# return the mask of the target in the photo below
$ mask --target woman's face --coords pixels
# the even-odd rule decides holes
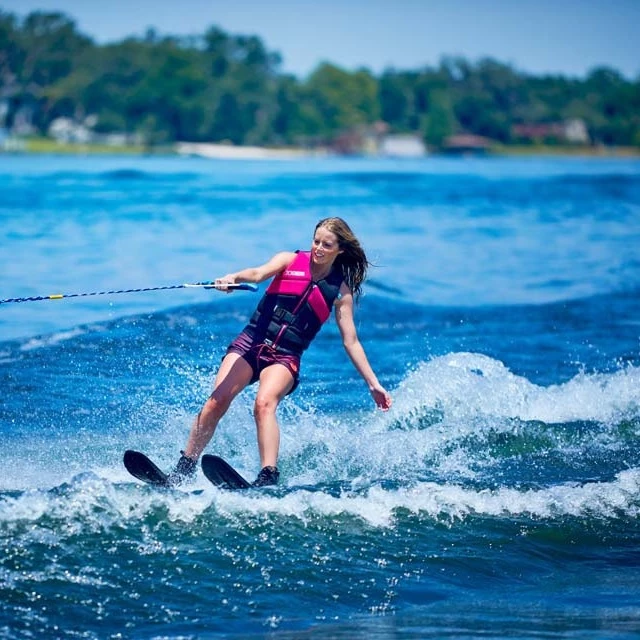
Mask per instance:
[[[315,232],[312,244],[311,253],[312,262],[319,266],[330,266],[339,254],[342,253],[337,236],[326,228],[321,226]]]

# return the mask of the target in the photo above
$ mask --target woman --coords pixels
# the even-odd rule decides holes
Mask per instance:
[[[345,350],[367,385],[377,406],[386,411],[393,404],[390,395],[381,385],[371,367],[357,334],[353,318],[354,297],[358,300],[369,263],[357,239],[345,221],[334,216],[320,221],[316,226],[310,252],[280,252],[260,267],[244,269],[215,280],[217,288],[227,292],[232,292],[226,285],[245,282],[259,283],[275,276],[247,326],[229,346],[216,377],[213,391],[195,420],[182,456],[169,478],[171,484],[178,485],[190,479],[195,473],[197,460],[211,439],[218,423],[240,391],[250,384],[259,382],[254,408],[261,467],[254,486],[277,485],[279,475],[277,464],[280,435],[275,413],[281,400],[295,389],[298,383],[301,356],[328,317],[333,306]]]

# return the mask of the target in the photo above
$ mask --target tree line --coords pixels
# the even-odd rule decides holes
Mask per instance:
[[[555,123],[578,119],[585,123],[592,144],[640,146],[640,76],[631,81],[612,68],[595,68],[584,78],[526,74],[491,58],[471,62],[461,57],[445,57],[436,65],[413,70],[388,69],[376,76],[365,68],[350,72],[330,63],[322,63],[305,79],[281,72],[281,56],[267,49],[259,36],[232,35],[212,25],[202,35],[186,37],[160,36],[152,29],[143,36],[101,45],[78,31],[74,20],[63,13],[33,12],[22,19],[0,10],[0,124],[10,129],[20,114],[28,113],[31,126],[44,135],[53,120],[63,116],[81,122],[91,116],[93,131],[138,134],[151,145],[176,141],[209,142],[229,141],[236,144],[301,145],[327,144],[342,134],[383,122],[390,133],[418,133],[430,147],[440,147],[451,134],[470,133],[506,144],[521,142],[518,125]],[[551,134],[546,143],[561,142]]]

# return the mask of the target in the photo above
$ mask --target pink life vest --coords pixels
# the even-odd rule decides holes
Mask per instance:
[[[307,348],[324,323],[330,316],[332,306],[339,293],[343,278],[340,268],[333,268],[327,277],[317,282],[312,281],[310,266],[310,252],[299,252],[289,265],[273,279],[245,331],[257,341],[266,343],[284,352],[300,354]]]

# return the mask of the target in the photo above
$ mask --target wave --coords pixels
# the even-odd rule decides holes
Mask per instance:
[[[118,181],[141,180],[150,180],[157,179],[157,176],[145,171],[134,169],[125,169],[123,168],[100,173],[99,176],[108,180]]]
[[[543,322],[550,316],[556,321],[576,315],[596,322],[606,318],[634,326],[640,323],[636,318],[640,312],[640,289],[637,282],[630,282],[627,286],[615,288],[608,292],[573,297],[541,303],[510,303],[470,305],[465,304],[435,305],[431,302],[416,300],[412,285],[401,286],[371,276],[364,282],[365,292],[362,303],[369,307],[374,316],[374,322],[380,322],[377,317],[392,318],[394,325],[402,326],[403,320],[408,320],[409,325],[418,321],[421,326],[436,326],[462,319],[490,321],[493,315],[502,317],[507,311],[519,319]],[[140,325],[160,323],[167,317],[173,317],[177,314],[214,315],[219,318],[228,315],[244,321],[247,307],[246,303],[226,300],[222,303],[199,303],[172,307],[150,313],[128,314],[102,322],[73,325],[62,330],[8,341],[0,341],[0,345],[7,344],[15,345],[22,350],[49,346],[87,333],[111,331],[118,326],[126,323]],[[435,281],[428,281],[431,286],[446,286]],[[389,308],[389,300],[392,300],[393,306]]]
[[[57,331],[46,335],[30,337],[20,344],[19,351],[28,351],[45,348],[60,344],[67,341],[73,340],[85,335],[90,331],[98,331],[99,327],[95,325],[90,330],[82,326],[77,326],[64,331]]]
[[[200,178],[199,174],[194,172],[176,171],[175,167],[170,171],[165,172],[161,171],[148,171],[141,169],[122,167],[111,169],[104,169],[104,164],[111,164],[107,158],[106,163],[104,162],[89,170],[85,167],[69,171],[59,171],[47,172],[43,177],[49,180],[56,181],[80,181],[93,180],[97,179],[101,180],[117,182],[122,181],[161,181],[186,180]]]
[[[561,384],[541,385],[511,371],[502,361],[479,353],[455,352],[422,361],[408,370],[393,390],[394,408],[384,415],[348,402],[349,391],[335,391],[337,404],[326,398],[323,381],[285,400],[281,408],[283,466],[293,482],[351,481],[357,477],[369,482],[382,478],[392,481],[462,480],[490,487],[500,483],[515,485],[604,478],[627,467],[640,466],[640,453],[635,445],[640,434],[640,367],[628,364],[609,372],[581,372]],[[200,316],[212,313],[207,305],[202,310],[137,317],[19,342],[0,352],[0,360],[6,367],[5,382],[17,391],[0,413],[8,428],[3,487],[25,487],[35,480],[14,452],[13,438],[22,439],[18,449],[29,452],[27,463],[39,460],[47,469],[40,482],[55,482],[61,474],[78,472],[84,465],[106,459],[101,450],[109,442],[109,464],[121,465],[118,451],[149,440],[153,449],[146,452],[172,462],[177,444],[186,436],[191,413],[211,385],[211,367],[200,367],[212,357],[201,345]],[[251,476],[257,461],[252,413],[253,389],[249,389],[234,405],[216,437],[215,447]],[[32,394],[42,380],[54,394],[46,403],[32,404]],[[43,370],[51,360],[62,362],[54,385]],[[178,329],[181,336],[179,361],[169,347]],[[127,395],[112,401],[114,385],[129,388]],[[38,424],[39,440],[22,443]],[[226,309],[227,321],[235,325],[241,320]],[[89,395],[78,388],[80,377]],[[155,342],[167,345],[158,352]]]
[[[328,483],[368,486],[385,483],[395,487],[412,486],[420,483],[459,484],[478,491],[506,488],[520,491],[574,482],[606,481],[629,468],[640,467],[640,455],[637,444],[640,433],[640,368],[630,366],[613,373],[581,374],[562,384],[543,387],[510,372],[504,364],[481,354],[455,353],[422,363],[406,376],[394,393],[395,405],[388,414],[363,410],[318,411],[314,403],[289,397],[281,407],[281,464],[285,486],[318,486]],[[33,442],[20,442],[18,455],[11,444],[5,452],[4,488],[39,488],[84,469],[98,470],[119,481],[127,478],[121,466],[121,452],[135,444],[157,459],[162,466],[171,466],[192,418],[188,410],[168,399],[165,403],[149,400],[143,388],[139,398],[131,400],[131,417],[114,407],[93,415],[88,408],[62,414],[72,423],[53,426]],[[212,445],[248,478],[256,471],[257,459],[252,411],[253,395],[249,390],[239,398],[221,424]],[[178,373],[191,390],[198,389],[203,398],[210,382],[210,372],[182,367]],[[26,419],[24,438],[31,432],[32,419]],[[183,392],[177,387],[170,395],[181,396]],[[99,433],[86,427],[95,423]]]
[[[400,164],[395,172],[373,168],[366,171],[349,171],[327,175],[326,179],[370,191],[374,184],[376,193],[385,194],[395,202],[401,201],[406,204],[441,204],[454,205],[462,203],[472,204],[487,201],[505,205],[530,206],[542,200],[548,205],[554,201],[591,203],[596,199],[600,202],[610,200],[635,203],[640,185],[640,165],[636,162],[615,162],[607,166],[601,163],[585,163],[581,166],[582,172],[577,172],[575,164],[565,167],[559,164],[546,174],[542,165],[525,162],[519,165],[509,164],[510,174],[500,170],[500,162],[482,165],[483,170],[476,173],[470,170],[469,164],[453,160],[435,165],[424,164],[416,171],[414,165],[403,170]],[[577,212],[576,216],[597,216],[597,210],[589,206],[583,213]]]
[[[611,423],[640,416],[640,368],[631,365],[613,373],[581,373],[566,383],[541,387],[511,372],[503,363],[482,354],[459,352],[436,358],[422,363],[404,379],[399,388],[397,404],[403,419],[420,426],[422,422],[421,417],[436,414],[441,418],[467,419],[481,415],[528,421],[542,421],[546,423],[562,423],[576,421],[592,421]]]
[[[393,527],[411,514],[433,524],[444,523],[452,524],[471,518],[533,519],[563,522],[567,517],[588,521],[598,520],[623,521],[637,518],[640,513],[640,467],[620,472],[610,482],[567,483],[540,489],[519,490],[505,487],[494,490],[479,490],[455,484],[420,482],[405,487],[386,487],[380,484],[358,487],[357,483],[334,486],[328,490],[316,487],[280,487],[273,490],[230,492],[201,484],[189,492],[177,490],[160,492],[133,482],[111,480],[93,473],[84,473],[53,489],[4,493],[0,495],[0,531],[3,537],[31,530],[33,526],[43,526],[54,534],[57,522],[66,535],[92,533],[128,525],[138,527],[146,522],[191,523],[202,517],[222,518],[231,526],[240,526],[248,518],[262,517],[292,519],[308,523],[319,519],[352,518],[374,527]]]
[[[591,186],[610,187],[621,187],[640,186],[640,164],[636,163],[635,165],[629,165],[627,172],[619,171],[619,167],[612,167],[612,171],[607,173],[591,175],[587,174],[569,173],[559,176],[550,177],[548,181],[569,185],[576,184],[587,187]]]

